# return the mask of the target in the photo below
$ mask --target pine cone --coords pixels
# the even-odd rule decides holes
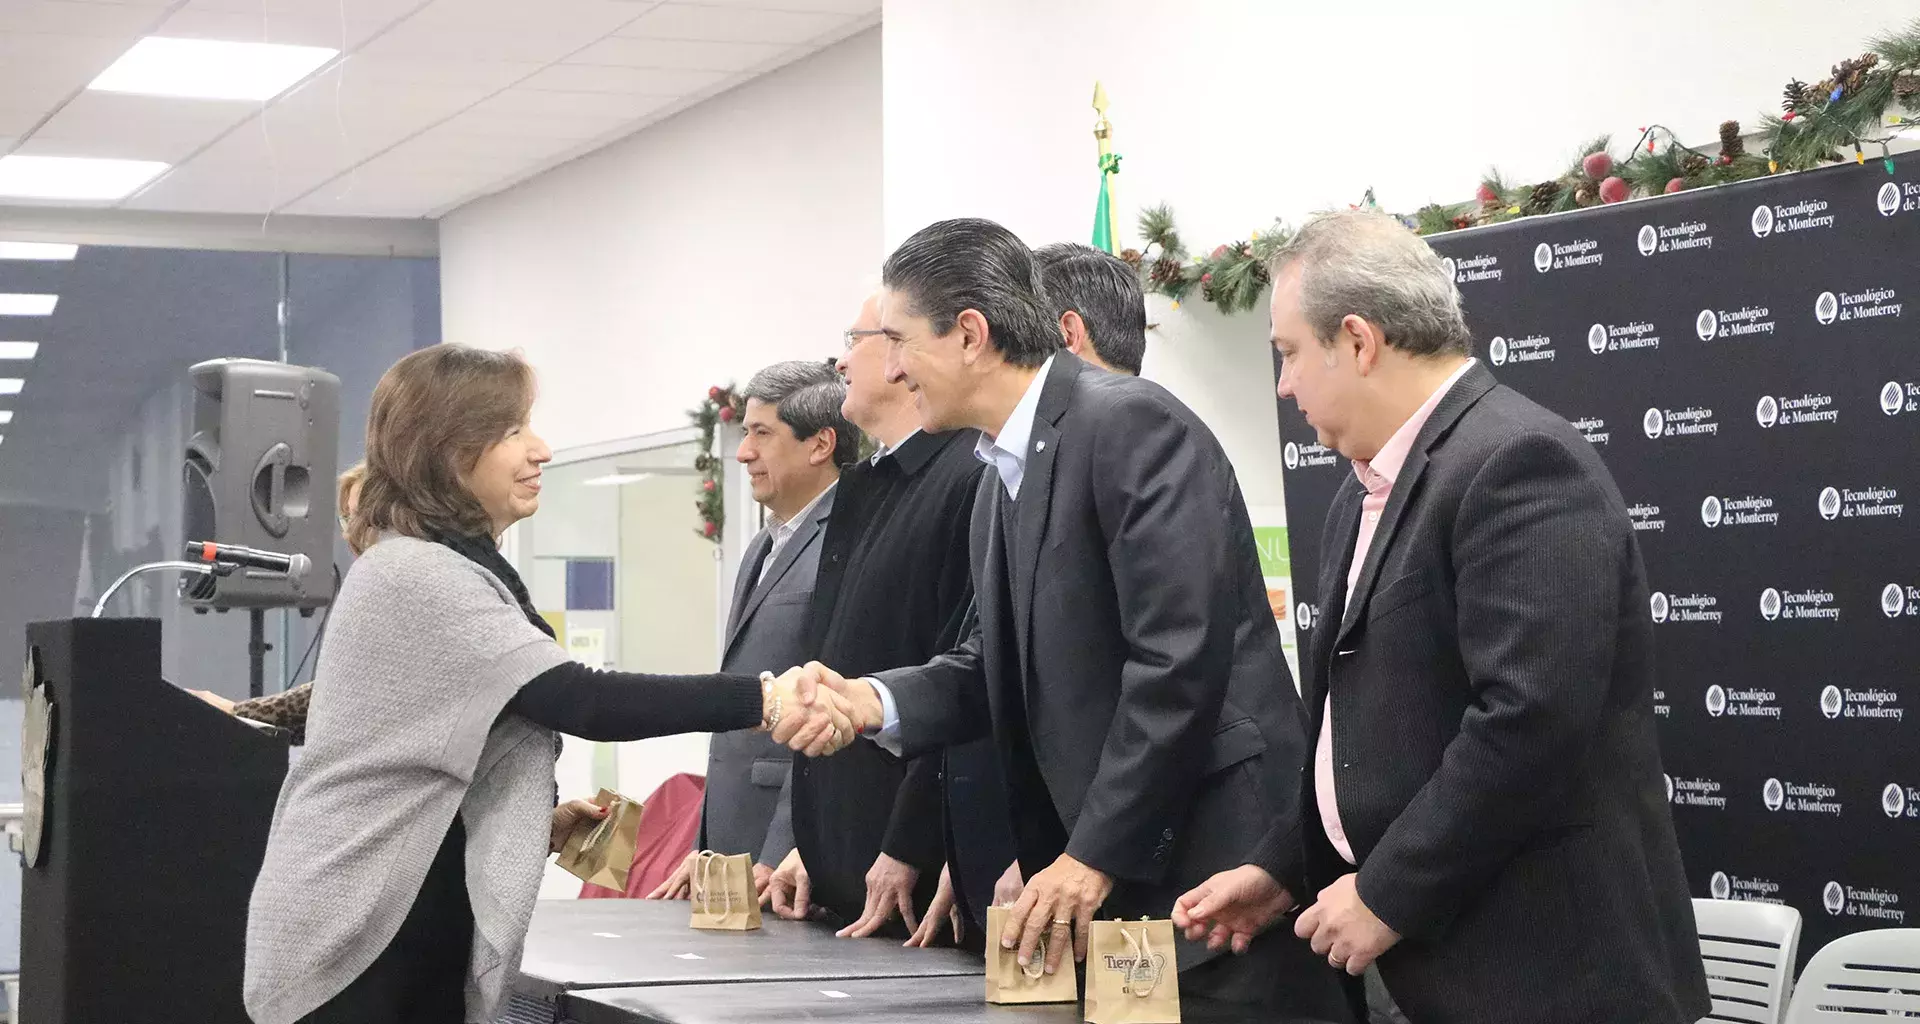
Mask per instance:
[[[1904,74],[1897,77],[1893,84],[1895,97],[1904,98],[1920,94],[1920,74]]]
[[[1178,282],[1182,276],[1182,267],[1179,262],[1170,258],[1163,257],[1157,259],[1152,263],[1149,275],[1152,282],[1159,285],[1168,285]]]
[[[1523,212],[1533,216],[1549,212],[1554,202],[1562,192],[1563,186],[1558,180],[1550,180],[1534,186],[1523,206]]]
[[[1859,58],[1842,62],[1833,68],[1833,81],[1849,94],[1858,90],[1864,82],[1865,75],[1878,64],[1878,54],[1868,53]]]
[[[1143,256],[1140,250],[1132,248],[1126,248],[1119,254],[1119,258],[1131,266],[1137,271],[1141,264]]]
[[[1807,106],[1814,108],[1820,108],[1826,106],[1831,100],[1831,95],[1837,84],[1835,80],[1829,78],[1809,87],[1807,98]]]
[[[1805,108],[1809,105],[1807,84],[1797,79],[1793,79],[1784,87],[1782,108],[1784,112],[1796,112]]]
[[[1681,167],[1683,174],[1688,175],[1696,174],[1708,168],[1712,163],[1705,155],[1697,153],[1690,153],[1682,162]]]
[[[1598,185],[1590,181],[1584,181],[1575,187],[1574,196],[1576,204],[1582,207],[1590,206],[1599,201]]]
[[[1722,123],[1720,127],[1721,155],[1730,159],[1738,158],[1745,153],[1740,123],[1736,120],[1729,120]]]

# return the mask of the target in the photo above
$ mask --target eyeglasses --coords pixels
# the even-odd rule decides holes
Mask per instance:
[[[867,337],[885,335],[886,331],[882,329],[849,329],[843,333],[846,349],[850,351],[863,339]]]

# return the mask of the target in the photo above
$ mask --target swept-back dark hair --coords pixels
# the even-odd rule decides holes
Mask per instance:
[[[927,318],[936,334],[947,334],[963,310],[974,309],[986,319],[992,344],[1011,365],[1034,368],[1063,347],[1063,339],[1049,309],[1031,251],[1016,235],[996,223],[978,217],[940,221],[915,233],[897,248],[882,267],[882,284],[907,296],[910,314]]]

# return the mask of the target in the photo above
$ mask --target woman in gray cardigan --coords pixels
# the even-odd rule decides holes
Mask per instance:
[[[451,1024],[491,1020],[518,964],[548,852],[556,731],[607,741],[768,726],[781,705],[797,707],[790,677],[764,682],[736,675],[658,676],[592,670],[569,660],[494,542],[502,530],[537,510],[546,446],[527,426],[535,386],[530,368],[516,356],[444,344],[408,355],[387,372],[376,389],[368,424],[367,469],[349,538],[362,551],[338,594],[309,711],[305,754],[287,776],[249,908],[244,1000],[256,1024]],[[835,746],[852,733],[843,715],[820,725]]]

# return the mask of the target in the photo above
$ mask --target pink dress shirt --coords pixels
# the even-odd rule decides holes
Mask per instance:
[[[1444,397],[1475,362],[1471,358],[1437,388],[1406,422],[1398,428],[1372,460],[1353,462],[1354,472],[1366,491],[1352,561],[1347,576],[1347,601],[1351,598],[1374,535],[1393,486],[1423,426]],[[1318,807],[1327,837],[1337,852],[1350,864],[1358,864],[1338,814],[1332,746],[1330,685],[1314,757],[1315,782]]]

